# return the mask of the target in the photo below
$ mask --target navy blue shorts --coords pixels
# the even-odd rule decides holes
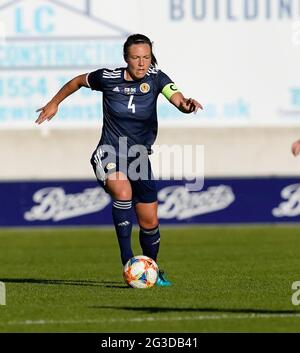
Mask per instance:
[[[106,151],[102,151],[99,146],[94,152],[90,160],[99,185],[107,192],[106,185],[106,179],[111,174],[119,171],[124,173],[131,184],[132,192],[132,198],[133,204],[140,202],[145,203],[149,203],[157,201],[157,192],[156,183],[152,172],[151,163],[148,155],[142,155],[135,157],[123,158],[118,156],[114,153],[110,153]]]

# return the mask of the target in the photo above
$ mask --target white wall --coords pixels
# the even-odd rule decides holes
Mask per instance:
[[[285,176],[300,175],[300,158],[294,158],[290,151],[290,145],[295,139],[300,138],[300,128],[199,128],[195,129],[171,128],[161,128],[158,135],[157,144],[186,144],[191,145],[203,144],[205,149],[205,176],[268,176],[272,175]],[[90,157],[97,144],[100,133],[100,129],[46,130],[37,128],[33,130],[0,130],[0,180],[18,179],[95,178],[89,161]],[[158,167],[155,163],[153,167],[154,171],[158,171]]]

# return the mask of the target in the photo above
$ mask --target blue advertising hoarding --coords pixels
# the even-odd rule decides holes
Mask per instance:
[[[200,224],[209,224],[294,223],[300,222],[300,179],[296,178],[206,178],[202,191],[189,191],[185,186],[184,181],[168,180],[157,181],[159,206],[158,211],[161,224]],[[102,226],[112,225],[111,207],[112,199],[94,180],[69,181],[63,180],[55,181],[32,181],[4,182],[0,183],[0,227],[79,226]]]

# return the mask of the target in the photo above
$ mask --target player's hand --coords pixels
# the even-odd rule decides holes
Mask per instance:
[[[293,155],[296,156],[300,153],[300,140],[295,141],[292,145],[292,149],[291,147]]]
[[[194,99],[190,98],[188,99],[184,99],[183,103],[182,104],[182,108],[188,113],[194,112],[196,114],[198,110],[199,109],[203,110],[203,106],[197,101]]]
[[[43,107],[39,108],[36,112],[40,112],[39,116],[35,122],[35,123],[40,124],[47,120],[49,121],[54,117],[58,110],[58,106],[57,104],[53,102],[49,102]]]

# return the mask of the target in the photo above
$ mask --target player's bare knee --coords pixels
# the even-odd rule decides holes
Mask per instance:
[[[147,219],[141,220],[140,218],[139,223],[140,227],[144,229],[153,229],[157,227],[159,223],[157,218],[153,218],[155,219]]]
[[[132,191],[130,185],[129,187],[127,186],[121,187],[119,184],[118,186],[114,185],[111,187],[109,189],[110,192],[109,192],[113,199],[118,200],[131,200],[132,198]]]
[[[131,190],[120,190],[114,194],[114,198],[120,200],[130,200],[132,199],[132,195]]]
[[[113,199],[120,200],[131,200],[132,196],[132,192],[130,184],[128,180],[124,180],[124,181],[108,179],[107,182],[107,188],[109,193],[112,197]]]

